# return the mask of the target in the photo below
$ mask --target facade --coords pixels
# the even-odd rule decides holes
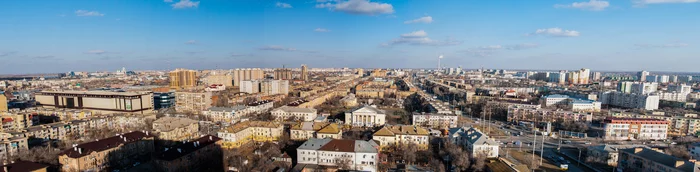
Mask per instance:
[[[217,133],[218,137],[222,138],[223,140],[222,146],[225,148],[235,148],[253,141],[265,142],[266,141],[277,141],[284,131],[284,125],[275,122],[255,121],[244,121],[235,124],[222,130]]]
[[[9,158],[18,155],[22,152],[28,151],[28,139],[27,137],[23,137],[13,136],[12,134],[6,133],[0,133],[0,139],[2,139],[0,143],[0,161],[7,161],[11,159]]]
[[[213,122],[220,122],[235,123],[239,121],[244,116],[248,114],[247,107],[245,106],[236,106],[232,107],[211,107],[201,113],[207,117]]]
[[[561,71],[559,72],[554,72],[550,73],[549,80],[549,82],[560,84],[564,84],[566,81],[566,71]]]
[[[206,135],[202,137],[189,142],[184,143],[171,148],[167,148],[162,152],[160,152],[155,155],[154,166],[158,171],[171,172],[209,171],[221,170],[223,167],[223,155],[221,145],[223,139],[210,135]]]
[[[604,140],[665,140],[667,137],[668,125],[668,121],[655,119],[624,118],[613,118],[609,117],[604,120],[604,129],[605,133]]]
[[[339,125],[335,123],[323,122],[301,122],[291,126],[290,131],[290,138],[293,140],[306,140],[310,138],[323,138],[342,139],[342,129]]]
[[[658,95],[660,100],[672,101],[681,102],[686,102],[688,97],[689,93],[673,92],[660,92],[656,94]]]
[[[185,69],[176,69],[176,70],[169,72],[170,86],[170,88],[176,89],[191,88],[196,86],[197,84],[197,71]]]
[[[290,118],[296,121],[312,121],[318,116],[317,114],[317,110],[312,108],[305,108],[286,106],[282,106],[271,111],[272,116],[278,121],[288,121]]]
[[[574,100],[570,100],[568,104],[568,108],[572,111],[579,112],[600,112],[602,103],[600,102],[589,100],[584,100],[572,99]]]
[[[648,95],[629,93],[623,93],[615,91],[602,92],[599,99],[603,105],[609,105],[628,108],[637,108],[649,110],[653,110],[658,109],[659,105],[659,96],[652,94]]]
[[[240,92],[253,93],[261,93],[264,95],[274,95],[278,94],[287,95],[289,92],[289,80],[248,80],[246,81],[242,81],[240,88]]]
[[[162,117],[153,122],[153,127],[154,133],[158,135],[158,140],[176,141],[180,141],[194,139],[199,135],[199,123],[196,121],[188,118],[170,117]]]
[[[700,164],[679,158],[666,154],[651,149],[640,147],[635,147],[637,148],[623,149],[619,150],[618,166],[617,167],[618,171],[654,172],[662,171],[667,172],[695,172],[700,168]]]
[[[258,80],[243,80],[245,81],[241,81],[239,89],[240,92],[250,93],[251,94],[260,92],[260,81]]]
[[[343,106],[347,107],[351,107],[358,106],[357,98],[354,96],[356,95],[351,93],[349,94],[341,99],[340,98],[340,102]]]
[[[696,142],[689,146],[690,156],[691,154],[692,159],[700,159],[700,142]]]
[[[205,78],[206,82],[206,85],[216,85],[221,84],[225,86],[226,87],[232,87],[233,85],[233,76],[228,74],[219,73],[215,73],[210,75]]]
[[[634,83],[635,82],[623,81],[619,81],[617,85],[617,91],[624,93],[631,93],[632,91],[632,86]]]
[[[239,86],[241,85],[241,81],[250,80],[256,80],[265,78],[264,72],[261,69],[257,68],[247,68],[243,69],[237,69],[231,70],[230,75],[232,75],[233,79],[233,86]]]
[[[591,122],[593,118],[592,113],[588,112],[579,112],[559,110],[554,110],[544,109],[525,107],[519,107],[508,107],[507,121],[514,122],[527,121],[525,122],[546,121],[552,122],[557,121],[574,121]]]
[[[646,95],[647,94],[653,93],[658,91],[658,83],[654,82],[636,82],[632,84],[631,92],[630,93]]]
[[[550,106],[563,105],[567,105],[569,100],[569,97],[565,95],[562,95],[557,94],[553,95],[549,95],[545,97],[545,106],[550,107]]]
[[[213,102],[212,99],[212,92],[175,92],[175,108],[177,112],[186,112],[199,113],[211,107]]]
[[[8,103],[7,98],[4,94],[0,94],[0,112],[7,112],[9,110],[8,107]]]
[[[691,86],[683,84],[673,84],[668,86],[667,91],[671,92],[686,93],[691,93],[693,91]]]
[[[648,71],[641,71],[637,73],[637,77],[639,81],[644,82],[646,81],[646,77],[650,74]]]
[[[416,145],[419,149],[423,150],[428,149],[429,143],[429,131],[422,127],[407,125],[401,125],[389,126],[385,125],[385,126],[378,130],[373,134],[373,140],[377,140],[381,148],[386,148],[387,146],[394,145],[410,144],[411,143]]]
[[[291,80],[293,79],[292,72],[290,69],[283,68],[281,69],[275,69],[274,72],[274,79],[277,80]]]
[[[420,113],[414,112],[412,115],[412,125],[416,126],[420,126],[432,128],[444,128],[442,129],[456,127],[458,122],[458,116],[456,115],[441,114],[427,113]]]
[[[109,169],[117,169],[124,166],[130,166],[137,162],[144,162],[150,159],[151,154],[154,150],[153,134],[136,131],[91,142],[75,145],[71,148],[61,151],[58,156],[58,160],[62,167],[61,171],[112,171]],[[119,161],[114,161],[114,159],[119,159]]]
[[[173,107],[175,104],[175,93],[173,92],[165,92],[161,93],[153,93],[153,101],[154,109],[156,110],[160,109]]]
[[[379,109],[374,106],[364,105],[364,106],[357,108],[350,112],[345,112],[345,124],[348,125],[361,127],[359,126],[380,126],[385,124],[386,120],[386,115],[384,110]]]
[[[499,144],[491,138],[490,138],[484,133],[477,129],[472,127],[469,128],[465,127],[460,128],[450,128],[448,137],[451,142],[462,146],[466,147],[470,153],[472,157],[476,157],[480,154],[484,155],[488,158],[498,158]]]
[[[350,167],[350,169],[340,169],[343,170],[376,171],[378,171],[377,167],[379,162],[378,145],[372,141],[354,140],[349,140],[331,139],[327,138],[323,139],[318,139],[312,138],[307,141],[297,148],[297,165],[313,165],[324,166],[337,169],[338,168],[337,163],[347,163],[346,165]]]
[[[151,91],[137,92],[119,92],[97,91],[43,91],[36,94],[35,97],[37,104],[46,107],[73,109],[87,110],[95,112],[116,113],[138,113],[143,114],[153,112],[153,95]]]

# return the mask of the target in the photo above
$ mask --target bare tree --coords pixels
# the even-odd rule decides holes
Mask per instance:
[[[475,159],[475,161],[472,167],[475,171],[480,171],[484,170],[485,165],[487,156],[485,153],[479,153],[474,157]]]
[[[347,157],[339,157],[334,159],[336,165],[339,169],[348,170],[352,170],[352,161]]]
[[[437,159],[433,158],[432,160],[431,158],[429,165],[430,169],[436,172],[445,172],[445,167],[442,161],[441,161]]]
[[[452,163],[458,170],[459,171],[468,171],[468,170],[470,166],[470,161],[469,154],[465,152],[461,152],[463,153],[458,153],[460,154],[453,155],[453,159]]]
[[[402,144],[399,148],[402,155],[403,160],[410,164],[411,163],[415,162],[416,160],[417,145],[413,143],[409,143],[407,144]]]
[[[687,160],[688,158],[689,160],[691,156],[687,147],[675,145],[673,145],[666,150],[667,153],[673,156]]]
[[[529,167],[527,168],[534,169],[532,170],[540,168],[539,167],[539,158],[535,158],[534,160],[531,156],[524,156],[523,162],[521,162]]]

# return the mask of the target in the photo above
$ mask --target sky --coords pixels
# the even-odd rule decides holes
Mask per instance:
[[[329,67],[372,68],[436,68],[439,55],[443,55],[443,67],[553,70],[587,68],[608,71],[657,71],[700,72],[700,0],[413,0],[392,1],[364,0],[88,0],[52,1],[24,0],[3,0],[0,11],[0,74],[46,73],[76,71],[115,71],[124,67],[129,70],[167,70],[177,68],[202,69],[224,69],[254,67],[296,67],[306,64],[313,68]]]

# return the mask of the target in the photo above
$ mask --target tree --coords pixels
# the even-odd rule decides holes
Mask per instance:
[[[27,151],[20,151],[18,155],[12,159],[17,160],[19,160],[35,162],[48,164],[55,165],[59,165],[58,158],[58,154],[60,153],[60,149],[53,147],[52,147],[50,143],[49,146],[34,147],[30,149]]]
[[[402,154],[402,158],[409,164],[410,164],[416,161],[416,159],[417,145],[413,143],[409,143],[407,144],[402,144],[399,148],[401,149],[399,150]]]
[[[539,162],[538,158],[533,159],[532,156],[524,156],[524,160],[525,161],[521,162],[529,167],[527,168],[534,169],[532,170],[537,169],[539,168]]]
[[[339,169],[348,170],[352,170],[352,161],[347,157],[338,157],[334,159],[336,165]]]
[[[675,145],[673,145],[667,149],[666,152],[671,155],[679,158],[686,159],[684,160],[690,159],[691,156],[687,147]]]
[[[473,158],[475,158],[475,162],[472,166],[473,169],[477,171],[481,171],[483,170],[485,166],[486,160],[487,155],[483,153],[479,153]]]
[[[433,158],[432,160],[431,158],[429,165],[430,169],[436,172],[445,172],[445,167],[443,163],[439,160],[435,158]]]
[[[458,170],[459,171],[468,171],[468,170],[470,166],[470,161],[469,154],[465,152],[460,152],[460,153],[452,155],[452,163]]]

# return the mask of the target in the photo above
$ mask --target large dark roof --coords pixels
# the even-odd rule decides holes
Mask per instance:
[[[17,162],[1,166],[3,167],[7,167],[8,171],[5,171],[4,168],[0,168],[0,172],[23,172],[36,170],[49,167],[49,165],[38,163],[26,161],[19,161]]]
[[[168,148],[168,150],[161,152],[157,155],[157,158],[163,160],[167,161],[171,161],[179,158],[192,152],[194,152],[198,150],[211,144],[213,144],[222,139],[218,137],[210,135],[206,135],[193,141],[178,145],[177,146],[172,148]],[[195,143],[198,143],[198,146],[195,146]]]
[[[71,148],[64,150],[60,152],[59,156],[63,155],[67,155],[68,157],[75,158],[79,158],[89,154],[93,152],[98,152],[113,148],[123,144],[134,142],[146,138],[150,138],[155,137],[151,133],[147,134],[140,131],[135,131],[133,132],[127,133],[120,135],[107,138],[101,139],[97,141],[90,142],[77,145],[76,147],[82,151],[82,155],[77,149]]]
[[[346,152],[355,152],[354,147],[355,149],[355,140],[345,140],[335,139],[333,140],[332,140],[320,148],[319,150],[327,151]]]

